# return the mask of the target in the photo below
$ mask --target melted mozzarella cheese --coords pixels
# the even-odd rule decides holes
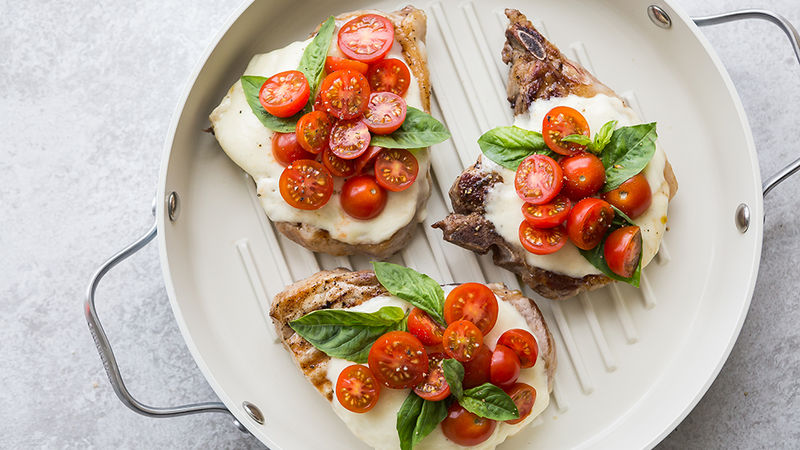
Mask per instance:
[[[375,407],[366,413],[353,413],[342,406],[334,394],[332,404],[335,412],[354,434],[368,445],[376,449],[386,450],[399,448],[400,444],[396,428],[397,413],[411,390],[405,389],[391,389],[383,387],[379,395],[379,399]],[[530,385],[536,390],[537,394],[532,412],[526,419],[517,424],[498,423],[494,432],[484,443],[471,447],[462,447],[447,439],[439,425],[414,448],[420,450],[455,449],[467,448],[475,450],[491,450],[532,422],[549,405],[548,382],[541,353],[534,367],[521,370],[519,381]],[[523,316],[509,303],[498,299],[498,318],[494,327],[485,338],[485,343],[493,350],[499,336],[505,331],[512,328],[520,328],[531,331]],[[412,308],[408,303],[394,296],[379,296],[350,309],[354,311],[373,312],[385,306],[398,306],[406,310]],[[327,371],[327,377],[334,387],[342,370],[353,363],[342,359],[331,358]],[[445,287],[446,294],[454,287]]]
[[[486,158],[482,158],[483,171],[500,173],[503,183],[496,183],[487,193],[485,218],[491,221],[500,235],[524,254],[528,264],[554,272],[578,278],[591,274],[602,273],[585,259],[571,242],[567,242],[559,251],[549,255],[536,255],[525,250],[519,242],[518,231],[520,224],[524,219],[521,209],[524,202],[517,196],[514,184],[514,171],[505,168]],[[618,98],[599,94],[590,98],[574,96],[532,102],[528,112],[515,118],[514,126],[534,131],[541,131],[543,119],[546,113],[556,106],[569,106],[581,112],[587,120],[590,130],[594,133],[610,120],[618,120],[618,127],[635,125],[641,122],[632,109],[624,105]],[[664,177],[666,155],[657,143],[655,154],[643,172],[649,183],[652,191],[652,204],[644,214],[632,221],[641,228],[643,243],[642,263],[645,267],[656,254],[665,231],[669,196],[669,186]]]
[[[294,208],[287,204],[279,192],[278,182],[284,167],[274,159],[271,148],[271,139],[274,133],[263,125],[253,113],[246,100],[241,83],[237,81],[210,116],[216,138],[229,157],[255,180],[260,201],[270,219],[276,222],[297,222],[310,224],[329,232],[334,239],[351,244],[373,244],[383,242],[412,221],[422,222],[426,216],[425,201],[430,192],[429,174],[429,155],[426,149],[411,150],[420,165],[416,183],[402,192],[387,192],[387,203],[382,213],[371,220],[357,220],[345,213],[340,204],[340,194],[344,179],[335,176],[333,194],[327,204],[317,210],[302,210]],[[293,43],[281,49],[254,56],[243,74],[269,77],[281,71],[296,69],[306,46],[310,43],[311,39]],[[422,109],[421,91],[417,80],[412,74],[405,100],[409,106]],[[404,60],[401,46],[396,40],[387,57]],[[329,55],[343,57],[334,40],[329,49]],[[343,24],[337,22],[337,28]]]

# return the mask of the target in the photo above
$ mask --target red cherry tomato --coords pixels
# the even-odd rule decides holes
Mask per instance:
[[[446,356],[440,352],[435,354],[429,354],[429,368],[426,376],[422,382],[414,388],[414,392],[420,397],[426,400],[433,401],[443,400],[449,396],[451,391],[450,387],[445,378],[442,363]]]
[[[562,186],[562,180],[563,176],[561,168],[555,160],[545,155],[534,154],[524,159],[518,167],[515,176],[515,186],[517,194],[522,200],[534,204],[542,204],[547,203],[557,196]]]
[[[385,190],[377,184],[372,176],[366,175],[362,175],[348,179],[343,185],[340,199],[343,210],[349,215],[357,219],[364,220],[369,220],[379,215],[383,210],[387,201],[387,194]]]
[[[564,106],[558,106],[549,111],[545,116],[543,121],[542,134],[546,145],[554,152],[564,155],[571,155],[581,151],[585,150],[585,146],[573,143],[563,142],[561,138],[574,134],[581,134],[589,138],[590,134],[588,123],[582,114],[573,108]]]
[[[538,228],[531,226],[527,221],[523,221],[520,226],[518,231],[520,242],[525,249],[530,252],[539,255],[545,255],[553,253],[561,249],[567,241],[567,237],[563,226],[546,229]]]
[[[374,146],[369,146],[365,152],[355,160],[355,168],[357,172],[361,172],[367,169],[372,167],[377,156],[383,149],[382,147]]]
[[[340,70],[351,70],[366,75],[369,68],[368,64],[350,59],[349,59],[330,56],[326,57],[325,68],[326,73],[331,73]]]
[[[642,251],[642,241],[641,232],[638,226],[627,226],[613,231],[606,239],[604,246],[604,255],[606,262],[611,270],[618,275],[625,278],[630,278],[634,273],[639,263]]]
[[[369,85],[365,77],[361,73],[350,70],[340,70],[327,75],[320,86],[319,95],[324,110],[337,118],[347,120],[359,117],[366,111],[370,93]]]
[[[600,160],[597,156],[587,153],[583,153],[562,159],[560,163],[564,176],[564,181],[562,193],[567,195],[571,199],[576,201],[594,194],[600,190],[605,182],[605,168]]]
[[[365,124],[359,120],[351,120],[347,121],[339,121],[333,127],[330,134],[329,146],[332,152],[338,157],[351,160],[357,158],[367,150],[371,137],[369,130]]]
[[[516,424],[521,422],[531,414],[536,398],[536,390],[530,385],[523,383],[516,383],[506,390],[506,392],[513,400],[519,412],[519,418],[505,421],[507,424]]]
[[[354,160],[348,160],[337,157],[339,156],[334,155],[330,148],[325,148],[321,156],[322,162],[324,165],[333,176],[342,177],[348,177],[353,175],[356,173]]]
[[[568,217],[572,204],[570,200],[562,194],[558,196],[550,203],[539,205],[535,205],[527,202],[523,204],[522,211],[526,221],[531,225],[537,228],[553,228],[563,223]]]
[[[571,241],[579,248],[585,250],[589,250],[597,246],[603,238],[612,223],[615,213],[610,204],[603,200],[589,197],[579,201],[573,208],[568,218],[566,230]]]
[[[516,382],[520,372],[521,366],[519,358],[513,350],[503,345],[497,344],[493,353],[490,368],[490,379],[491,383],[500,386],[506,386]]]
[[[604,199],[619,209],[632,219],[639,217],[649,208],[652,200],[652,192],[649,183],[644,175],[640,173],[622,183],[618,188],[608,192],[603,195]]]
[[[471,388],[489,382],[491,361],[492,357],[492,352],[487,345],[482,344],[479,348],[474,357],[470,361],[463,363],[465,373],[462,384],[465,389]]]
[[[472,360],[478,353],[478,351],[483,343],[483,335],[476,325],[467,320],[459,320],[449,325],[444,332],[442,344],[444,348],[444,352],[450,357],[455,359],[463,363]]]
[[[310,88],[307,80],[302,72],[295,70],[291,70],[276,74],[266,80],[262,86],[259,93],[259,101],[266,111],[274,116],[283,118],[292,116],[301,110],[307,104],[310,94]]]
[[[304,115],[298,120],[295,132],[298,144],[306,151],[314,154],[318,154],[326,147],[333,123],[332,119],[329,115],[322,111],[313,111]]]
[[[428,357],[423,346],[418,339],[409,333],[401,331],[391,331],[378,338],[371,348],[368,357],[368,363],[370,368],[378,381],[390,388],[397,389],[413,388],[423,380],[429,368]]]
[[[314,155],[308,152],[299,144],[295,133],[283,133],[275,132],[272,137],[272,149],[273,155],[276,161],[285,166],[289,166],[292,162],[303,159],[314,159]]]
[[[406,116],[407,109],[405,100],[401,97],[391,92],[373,92],[370,96],[367,110],[364,115],[364,122],[371,132],[380,135],[389,134],[400,128]]]
[[[378,183],[385,188],[391,191],[403,191],[412,185],[416,179],[418,174],[419,168],[417,160],[413,154],[407,150],[403,149],[385,149],[378,154],[375,163],[375,176]]]
[[[410,84],[411,76],[408,68],[405,63],[398,59],[388,58],[377,62],[371,65],[366,75],[373,92],[391,92],[400,96],[405,94]]]
[[[519,357],[521,368],[529,368],[535,365],[538,355],[538,345],[534,336],[526,330],[517,328],[505,331],[498,340],[497,344],[505,346],[511,349]]]
[[[484,418],[468,411],[458,404],[458,402],[453,402],[448,409],[448,414],[441,424],[443,434],[451,441],[458,445],[465,446],[473,446],[481,443],[487,440],[493,433],[497,425],[496,421]]]
[[[363,365],[358,364],[354,364],[345,368],[338,377],[335,390],[337,398],[340,404],[350,411],[357,413],[364,413],[372,409],[377,403],[380,392],[380,386],[369,368]]]
[[[333,179],[326,169],[318,162],[311,160],[298,160],[289,165],[283,172],[279,180],[279,190],[281,195],[288,204],[299,209],[310,210],[319,209],[327,203],[333,192]]]
[[[338,45],[340,49],[348,58],[367,63],[376,61],[384,57],[393,45],[394,39],[394,26],[386,17],[375,14],[366,14],[357,17],[344,24],[338,34]]]
[[[444,305],[444,319],[449,324],[461,320],[467,320],[475,324],[484,336],[495,326],[498,314],[498,303],[492,290],[480,283],[464,283],[452,290],[447,296]]]
[[[408,330],[422,342],[426,346],[434,346],[442,343],[442,338],[445,328],[433,320],[427,313],[420,309],[414,307],[408,317]]]

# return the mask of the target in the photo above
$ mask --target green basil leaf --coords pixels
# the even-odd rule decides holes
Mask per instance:
[[[344,359],[358,363],[365,363],[370,349],[377,338],[389,331],[396,330],[402,324],[405,314],[402,308],[386,306],[375,312],[369,313],[331,309],[327,309],[314,311],[289,323],[291,328],[315,347],[330,356]]]
[[[442,366],[445,378],[450,388],[450,392],[458,399],[461,399],[463,395],[463,387],[462,383],[465,372],[463,365],[458,361],[454,359],[446,359],[442,362]]]
[[[519,411],[510,396],[498,387],[490,383],[485,383],[481,385],[464,391],[462,397],[459,401],[460,405],[469,411],[479,416],[490,419],[502,421],[507,420],[511,420],[519,418]]]
[[[295,131],[296,123],[303,114],[308,111],[304,110],[291,117],[285,118],[279,118],[270,114],[264,109],[259,100],[259,92],[263,84],[267,79],[266,77],[256,76],[242,76],[241,81],[245,97],[252,111],[264,126],[274,131],[286,133]]]
[[[640,285],[640,281],[642,266],[642,255],[640,254],[639,262],[636,269],[630,278],[624,278],[615,273],[608,267],[604,254],[604,247],[605,241],[610,233],[619,228],[632,225],[636,225],[627,215],[617,208],[612,205],[612,207],[615,211],[615,216],[612,222],[612,227],[600,243],[595,248],[588,250],[578,249],[584,258],[605,275],[612,279],[630,284],[638,288]]]
[[[591,150],[595,153],[599,154],[605,147],[609,142],[612,136],[618,120],[612,120],[605,123],[598,132],[596,132],[594,140],[591,146]]]
[[[451,137],[450,133],[444,125],[430,115],[418,109],[408,106],[406,117],[399,129],[388,135],[373,135],[371,140],[370,145],[378,146],[386,148],[401,148],[408,149],[423,148],[443,142]]]
[[[434,402],[425,400],[411,392],[404,402],[397,414],[396,428],[400,439],[401,450],[410,450],[439,425],[447,415],[447,407],[444,401],[440,401]]]
[[[440,285],[433,279],[412,269],[386,262],[372,262],[374,271],[380,283],[392,294],[423,310],[442,325],[447,326],[443,316],[444,292]]]
[[[516,170],[521,162],[527,157],[533,154],[553,155],[552,151],[545,144],[541,133],[527,130],[513,126],[507,127],[497,127],[483,134],[478,140],[481,150],[486,157],[498,164],[512,170]]]
[[[317,34],[305,49],[299,63],[298,70],[304,74],[309,84],[311,93],[309,102],[313,104],[322,76],[326,59],[335,29],[335,21],[333,16],[330,16],[321,26]]]
[[[656,128],[656,123],[649,123],[615,129],[601,156],[601,160],[606,168],[606,181],[603,190],[607,192],[617,188],[625,181],[642,171],[650,161],[655,151],[655,141],[657,137]]]
[[[573,143],[586,146],[590,146],[593,142],[590,138],[584,135],[580,134],[571,134],[560,139],[565,142]]]

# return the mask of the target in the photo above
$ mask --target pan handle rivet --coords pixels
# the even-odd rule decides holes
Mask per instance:
[[[750,210],[747,204],[742,203],[737,207],[735,217],[735,221],[737,229],[742,233],[744,233],[748,230],[750,221]]]
[[[650,5],[647,9],[648,16],[653,23],[657,26],[661,28],[668,29],[671,27],[671,19],[664,9],[659,6],[655,5]]]
[[[166,204],[168,216],[171,222],[173,222],[177,219],[179,212],[179,201],[178,194],[173,191],[167,196]]]
[[[242,406],[245,411],[248,415],[252,419],[259,424],[264,425],[264,417],[262,413],[259,408],[255,405],[247,401],[243,401]]]

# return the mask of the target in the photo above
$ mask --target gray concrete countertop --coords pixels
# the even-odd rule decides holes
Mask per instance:
[[[258,441],[236,430],[225,415],[210,415],[159,420],[141,417],[124,408],[111,391],[80,310],[88,278],[102,260],[143,232],[150,223],[150,209],[168,123],[193,66],[240,0],[179,2],[99,2],[84,0],[0,2],[0,118],[3,132],[0,157],[0,419],[0,448],[180,448],[191,447],[260,448]],[[797,447],[800,443],[800,298],[800,228],[796,211],[800,190],[800,175],[776,189],[764,202],[767,215],[761,266],[752,306],[736,346],[716,381],[686,420],[661,444],[662,449]],[[149,404],[168,405],[215,398],[188,352],[175,323],[163,285],[155,246],[150,246],[107,277],[100,289],[101,311],[130,389]],[[796,133],[800,111],[800,71],[784,35],[765,21],[712,27],[704,31],[724,62],[738,88],[750,120],[760,156],[762,176],[768,176],[798,155]],[[689,0],[677,0],[693,15],[750,7],[776,9],[800,26],[800,4],[795,0],[714,0],[696,4]]]

